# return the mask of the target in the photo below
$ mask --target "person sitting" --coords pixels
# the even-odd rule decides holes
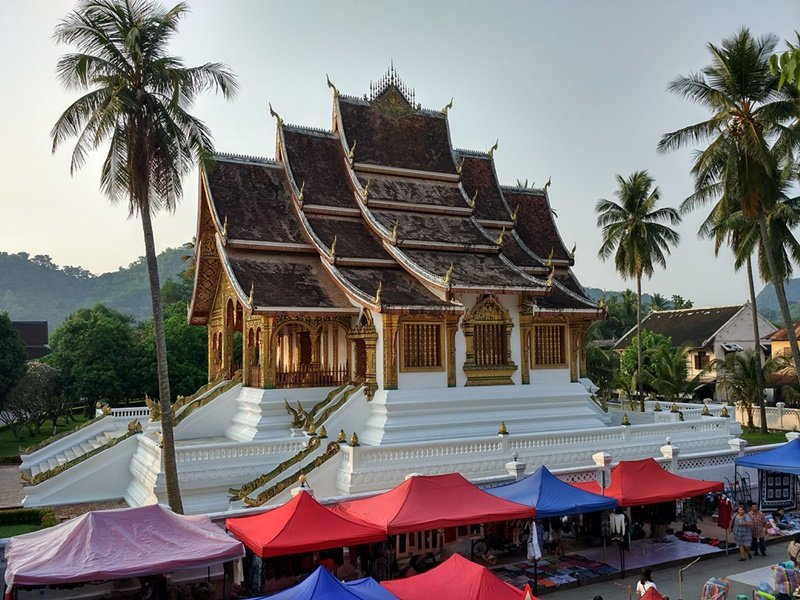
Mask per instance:
[[[783,508],[778,508],[775,512],[773,516],[775,523],[776,527],[780,530],[786,530],[791,528],[791,524],[788,519]]]

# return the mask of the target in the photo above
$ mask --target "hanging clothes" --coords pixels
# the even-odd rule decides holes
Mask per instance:
[[[732,512],[733,514],[733,506],[731,502],[727,497],[723,496],[719,502],[718,511],[718,526],[726,530],[730,527]]]
[[[623,537],[626,532],[626,517],[624,514],[620,514],[612,513],[609,517],[610,531],[612,537]]]
[[[531,521],[530,530],[530,534],[528,539],[527,552],[527,556],[528,560],[539,560],[542,556],[539,539],[538,525],[535,521]]]
[[[684,531],[695,531],[697,528],[697,517],[694,503],[690,500],[686,500],[683,504],[682,518]]]

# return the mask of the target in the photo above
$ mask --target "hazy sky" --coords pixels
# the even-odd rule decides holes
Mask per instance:
[[[454,97],[450,123],[454,146],[485,151],[499,138],[495,162],[503,184],[528,179],[540,186],[552,176],[550,195],[566,245],[577,243],[577,274],[583,284],[612,290],[632,286],[596,258],[601,236],[595,224],[594,205],[598,198],[613,196],[616,175],[647,168],[660,186],[663,204],[675,206],[691,192],[689,149],[661,157],[654,150],[661,134],[705,118],[703,110],[665,91],[670,79],[698,70],[709,62],[706,42],[718,43],[744,25],[756,34],[774,33],[787,40],[800,25],[800,3],[795,0],[762,2],[689,0],[476,2],[472,1],[294,1],[196,0],[172,49],[190,65],[213,60],[227,63],[239,77],[241,92],[231,103],[208,94],[193,109],[211,127],[219,151],[274,157],[275,129],[266,107],[269,100],[286,122],[330,129],[331,95],[325,84],[326,72],[343,93],[360,96],[387,70],[390,60],[424,107],[439,109]],[[140,222],[128,219],[125,207],[114,207],[98,192],[102,152],[96,153],[74,177],[69,174],[69,147],[51,156],[49,131],[59,114],[76,96],[60,89],[54,75],[56,60],[69,49],[55,46],[51,38],[54,26],[76,3],[66,1],[0,0],[0,251],[49,254],[58,265],[81,265],[96,273],[118,269],[143,253]],[[644,291],[683,295],[701,305],[734,303],[746,300],[745,276],[733,273],[729,254],[714,258],[710,242],[696,240],[699,213],[688,218],[680,228],[682,243],[670,258],[669,267],[644,283]],[[155,222],[158,249],[183,244],[194,235],[197,206],[196,175],[187,178],[184,201],[174,215],[160,214]]]

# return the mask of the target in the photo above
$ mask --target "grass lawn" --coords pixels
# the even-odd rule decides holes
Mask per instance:
[[[5,538],[9,538],[14,536],[39,530],[43,528],[43,525],[25,524],[16,524],[12,525],[0,525],[0,539]]]
[[[745,431],[741,434],[741,438],[746,440],[749,446],[753,446],[782,443],[787,441],[785,435],[788,432],[782,431],[772,431],[766,434],[762,434],[759,430],[752,433]]]
[[[42,427],[38,436],[30,436],[28,430],[23,427],[19,434],[19,438],[15,439],[9,427],[0,428],[0,457],[11,457],[19,455],[19,448],[31,446],[38,443],[52,435],[53,426],[52,421],[48,420]],[[61,433],[67,429],[71,430],[78,426],[87,420],[82,414],[75,414],[74,420],[65,425],[63,419],[59,419],[58,432]]]

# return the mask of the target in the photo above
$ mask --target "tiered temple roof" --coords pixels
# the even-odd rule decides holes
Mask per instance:
[[[447,111],[432,111],[415,106],[413,94],[392,70],[362,99],[334,93],[332,132],[284,124],[278,115],[276,160],[223,155],[202,176],[198,230],[198,272],[190,317],[194,324],[208,321],[216,280],[225,272],[240,299],[256,312],[321,310],[348,313],[365,308],[383,312],[464,311],[458,293],[516,293],[539,310],[596,312],[597,308],[569,270],[574,260],[558,233],[546,190],[500,186],[495,169],[493,153],[452,149]]]

